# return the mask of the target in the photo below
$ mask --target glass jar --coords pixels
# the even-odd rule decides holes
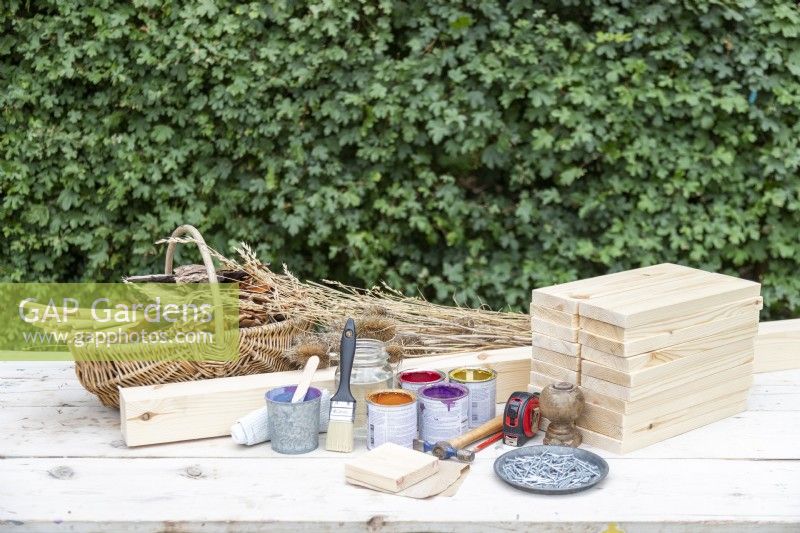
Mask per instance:
[[[351,391],[356,401],[354,428],[354,436],[359,437],[366,437],[367,431],[366,398],[371,392],[382,389],[393,388],[394,374],[388,359],[388,355],[383,342],[377,340],[365,338],[357,338],[350,384]],[[337,390],[340,377],[340,370],[338,366],[335,373],[335,380]]]

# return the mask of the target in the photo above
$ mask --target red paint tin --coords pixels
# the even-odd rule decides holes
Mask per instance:
[[[416,393],[422,388],[428,385],[440,383],[446,380],[446,373],[436,370],[406,370],[399,373],[397,377],[399,386],[404,389],[412,391]]]

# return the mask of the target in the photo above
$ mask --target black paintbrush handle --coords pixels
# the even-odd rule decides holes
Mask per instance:
[[[348,318],[342,334],[340,347],[339,374],[339,386],[337,392],[331,399],[333,401],[349,401],[356,402],[350,390],[350,383],[356,345],[356,337],[355,324],[352,318]]]

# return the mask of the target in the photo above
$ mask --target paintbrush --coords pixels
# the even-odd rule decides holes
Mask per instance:
[[[330,408],[330,416],[325,448],[330,451],[349,452],[353,451],[353,429],[355,414],[355,407],[356,401],[351,392],[350,387],[351,373],[354,359],[356,339],[355,324],[352,318],[348,318],[341,338],[339,368],[339,386],[337,391],[331,399]]]

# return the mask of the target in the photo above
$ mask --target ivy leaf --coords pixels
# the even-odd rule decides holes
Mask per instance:
[[[461,15],[453,20],[450,24],[450,28],[457,31],[460,30],[465,30],[473,25],[473,18],[469,15]]]
[[[172,138],[174,134],[174,130],[170,127],[165,125],[158,125],[153,128],[151,136],[156,143],[163,143],[167,141]]]

